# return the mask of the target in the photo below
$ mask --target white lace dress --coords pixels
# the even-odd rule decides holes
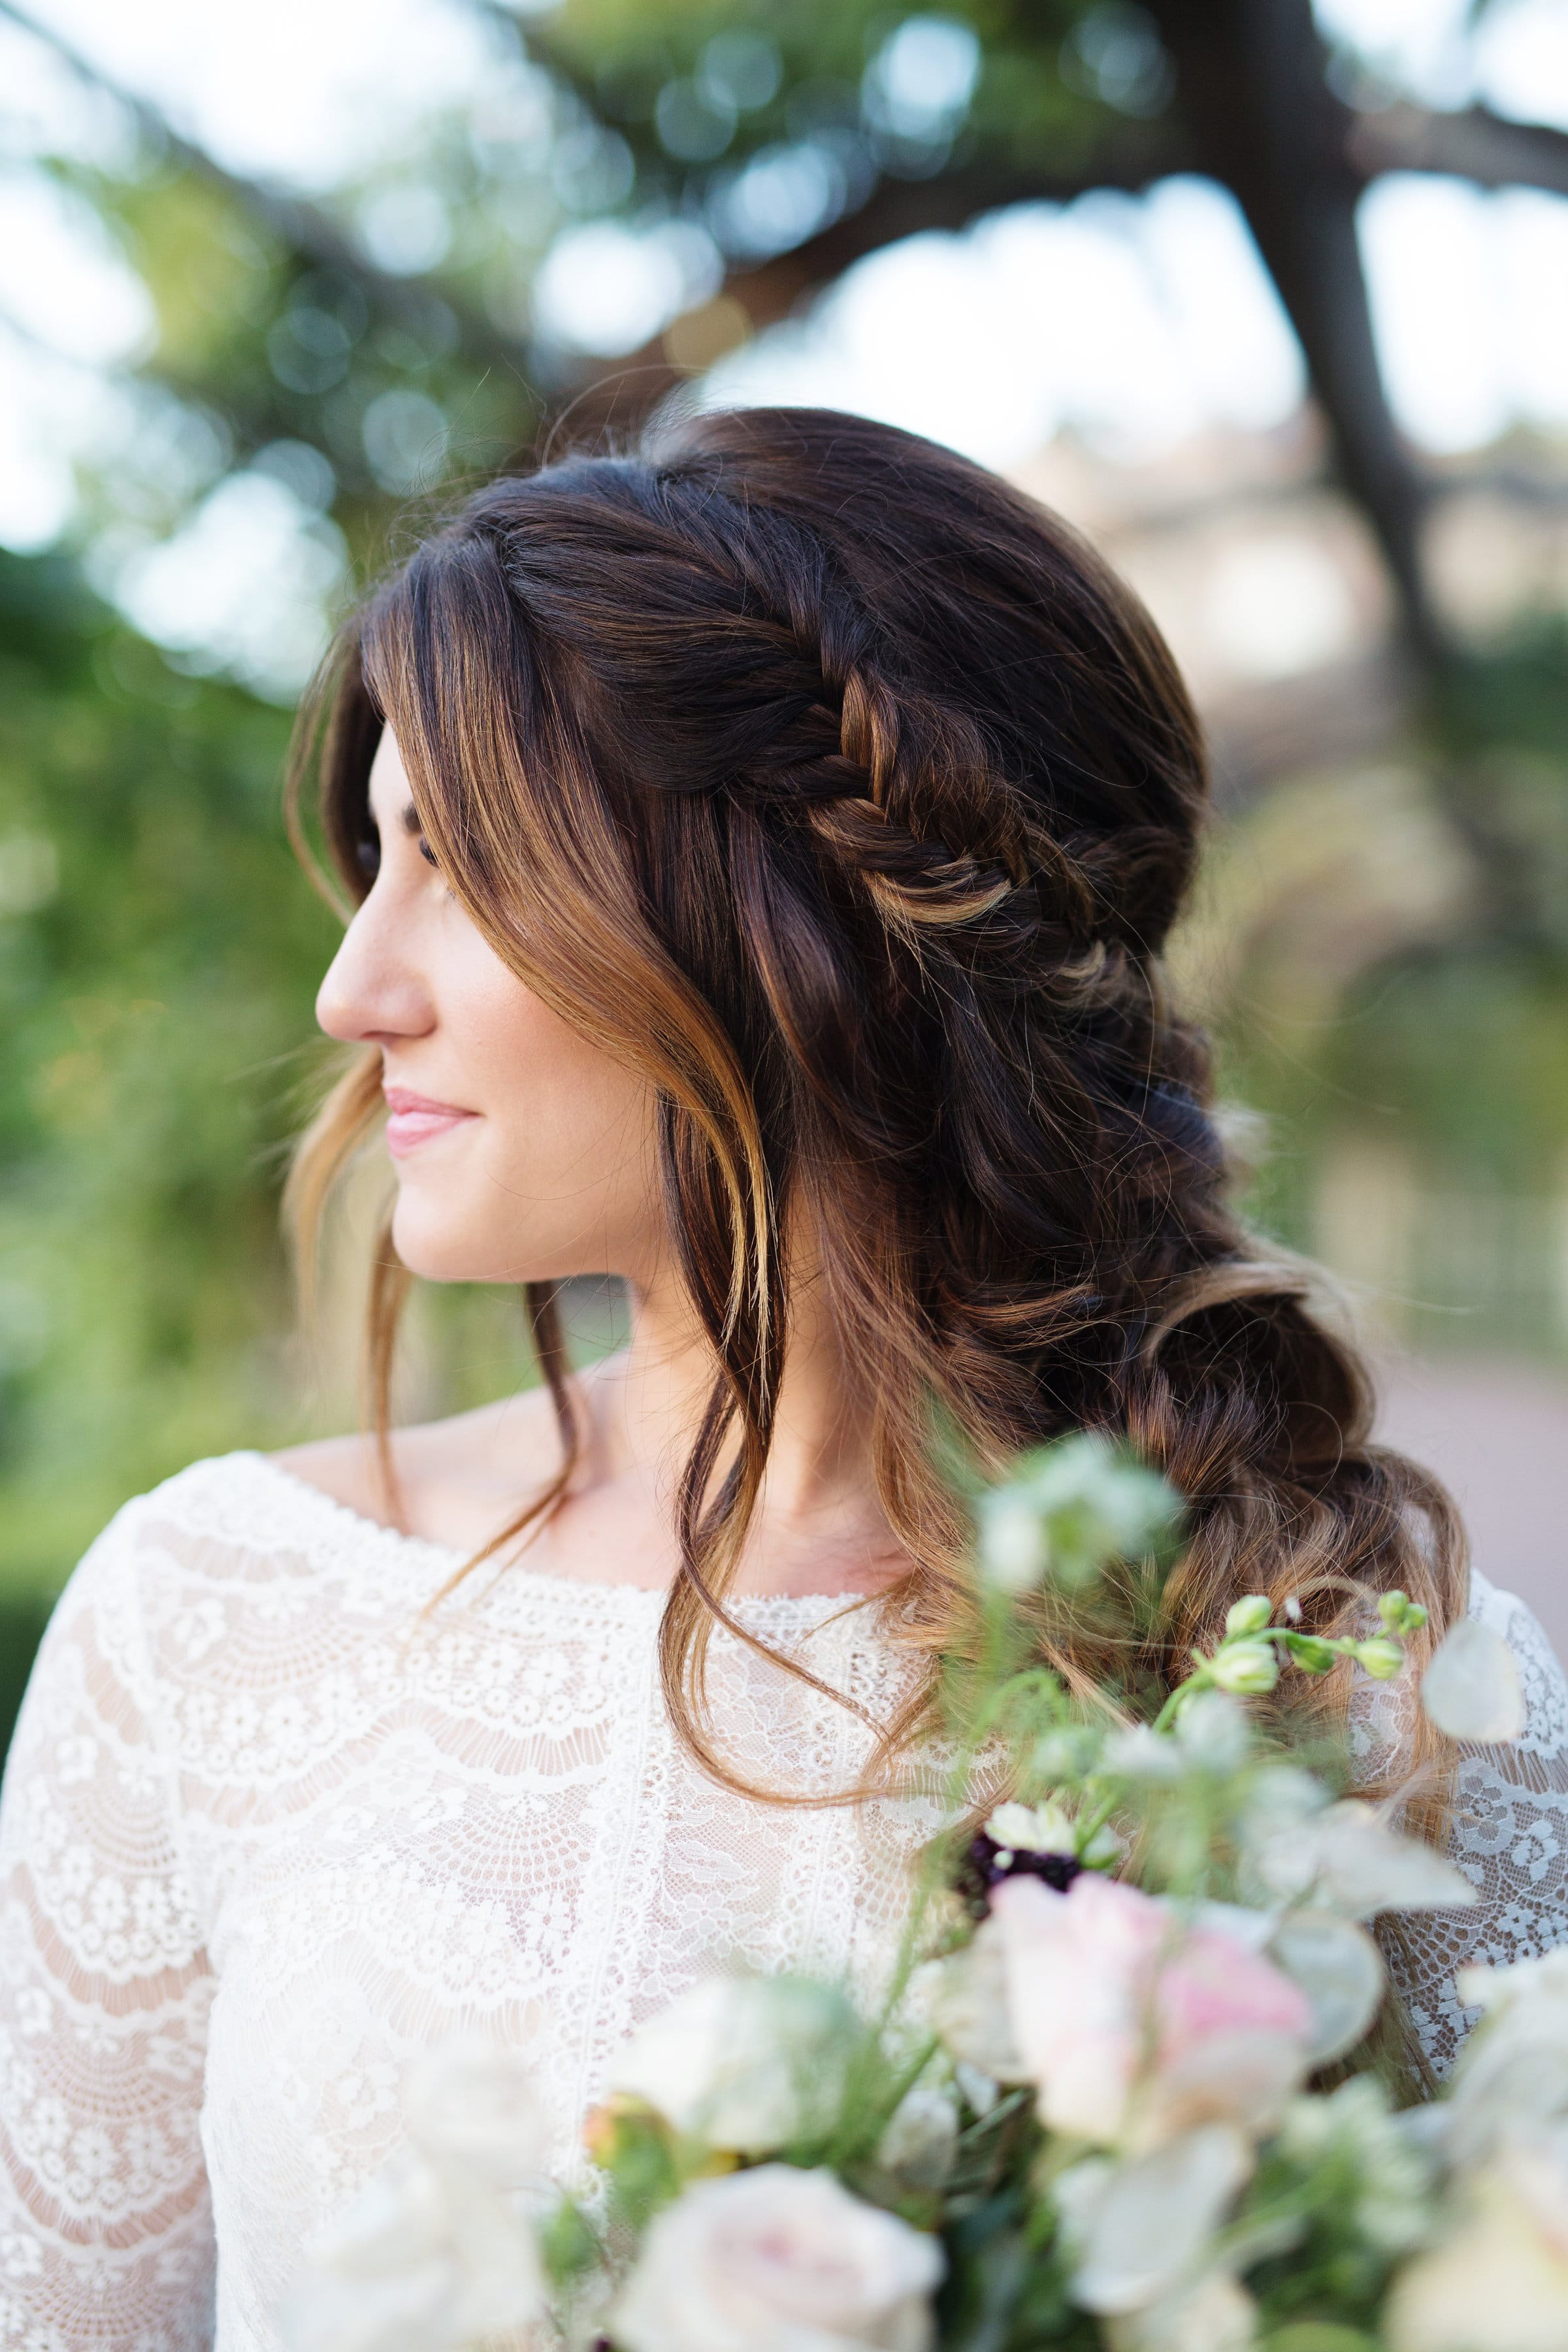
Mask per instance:
[[[877,1977],[896,1941],[908,1854],[931,1824],[905,1807],[764,1809],[717,1788],[684,1758],[664,1717],[655,1649],[661,1595],[513,1569],[478,1577],[426,1615],[457,1556],[363,1520],[254,1454],[197,1465],[121,1512],[78,1570],[49,1628],[11,1750],[0,1828],[0,2340],[36,2352],[163,2352],[216,2342],[223,2352],[271,2352],[305,2242],[400,2144],[399,2081],[413,2053],[475,2027],[531,2054],[557,2123],[559,2177],[582,2177],[577,2128],[626,2033],[687,1986],[731,1961]],[[1477,1580],[1477,1601],[1515,1644],[1531,1699],[1530,1732],[1505,1766],[1491,1753],[1465,1766],[1459,1853],[1485,1891],[1482,1908],[1442,1923],[1414,1991],[1431,2047],[1452,2046],[1452,1967],[1469,1951],[1507,1959],[1568,1937],[1568,1689],[1533,1619]],[[742,1766],[822,1792],[851,1784],[870,1746],[865,1722],[720,1635],[711,1695]],[[745,1622],[881,1719],[908,1688],[910,1662],[879,1632],[877,1612],[817,1599],[742,1602]]]

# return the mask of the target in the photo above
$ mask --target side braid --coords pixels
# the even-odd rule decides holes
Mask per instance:
[[[923,933],[973,924],[1032,886],[1042,865],[1067,878],[1067,865],[1053,842],[1035,840],[1021,799],[1006,785],[977,726],[928,695],[893,687],[873,664],[864,625],[823,583],[821,605],[810,614],[802,610],[797,580],[788,625],[793,643],[820,679],[820,693],[756,779],[766,804],[802,819],[847,877],[865,889],[888,926],[913,946]],[[1080,884],[1076,912],[1087,917],[1089,893]],[[766,580],[748,580],[748,589],[766,591]]]

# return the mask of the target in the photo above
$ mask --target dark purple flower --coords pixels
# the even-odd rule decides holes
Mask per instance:
[[[991,1889],[1009,1876],[1035,1876],[1057,1891],[1065,1893],[1085,1866],[1072,1854],[1059,1852],[1040,1852],[1001,1845],[984,1830],[977,1832],[967,1848],[955,1880],[956,1891],[974,1906],[984,1910]]]

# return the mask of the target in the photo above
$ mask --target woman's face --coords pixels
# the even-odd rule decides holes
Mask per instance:
[[[497,956],[428,859],[397,744],[384,732],[371,772],[369,805],[380,843],[379,871],[321,986],[316,1012],[331,1037],[379,1046],[389,1113],[387,1139],[399,1185],[393,1235],[401,1260],[426,1279],[520,1282],[606,1271],[647,1283],[658,1261],[661,1239],[654,1091],[550,1010]]]

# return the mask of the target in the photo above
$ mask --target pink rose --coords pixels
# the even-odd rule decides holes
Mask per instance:
[[[1211,1927],[1189,1927],[1172,1906],[1096,1873],[1084,1873],[1063,1895],[1035,1878],[1009,1878],[992,1894],[992,1913],[1001,1937],[1013,2039],[1047,2126],[1093,2141],[1148,2147],[1209,2120],[1231,2122],[1254,2134],[1268,2126],[1305,2072],[1313,2013],[1300,1990],[1237,1937]]]

